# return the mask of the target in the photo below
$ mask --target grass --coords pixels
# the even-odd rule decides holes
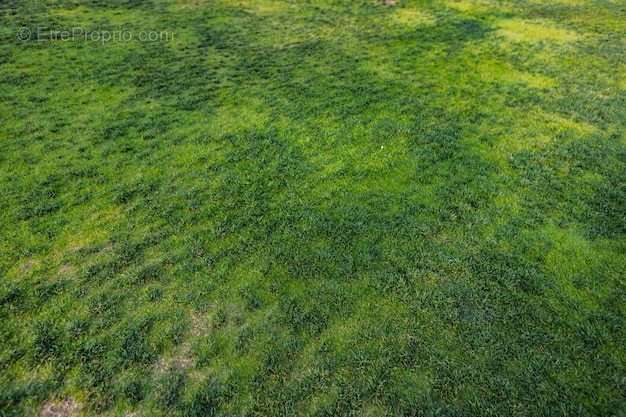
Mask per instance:
[[[401,1],[391,8],[376,1],[198,0],[10,0],[0,7],[0,416],[36,416],[65,403],[66,414],[125,416],[389,416],[624,416],[626,384],[626,256],[626,5],[612,0],[500,0]],[[47,30],[124,31],[133,35],[132,41],[52,40]],[[22,27],[42,33],[43,41],[19,40],[16,35]],[[173,34],[171,38],[141,42],[138,34],[149,31]]]

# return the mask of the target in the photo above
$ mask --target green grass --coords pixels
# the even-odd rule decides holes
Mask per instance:
[[[0,8],[0,416],[38,416],[43,408],[70,400],[83,415],[138,416],[625,416],[626,404],[626,3],[618,0],[401,0],[392,8],[375,1],[303,0],[6,0]],[[17,40],[19,28],[129,32],[133,41]],[[149,43],[135,39],[141,31],[169,32],[174,38]]]

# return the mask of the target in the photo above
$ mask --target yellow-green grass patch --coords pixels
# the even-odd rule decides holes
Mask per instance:
[[[419,10],[419,9],[400,8],[394,12],[392,16],[395,22],[409,27],[428,26],[435,24],[436,18],[431,14],[426,11]]]
[[[531,20],[512,18],[514,19],[506,19],[499,21],[497,25],[499,29],[497,33],[505,39],[514,42],[536,43],[541,42],[569,43],[577,41],[581,38],[581,34],[569,29],[560,27],[553,22],[546,20]]]

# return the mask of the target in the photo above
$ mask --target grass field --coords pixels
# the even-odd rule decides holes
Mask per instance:
[[[0,14],[0,416],[313,416],[626,416],[626,2],[622,0],[400,0],[392,7],[375,0],[2,0]]]

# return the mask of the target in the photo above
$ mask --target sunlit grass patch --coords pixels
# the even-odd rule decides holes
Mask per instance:
[[[498,33],[506,39],[515,42],[524,42],[535,43],[544,41],[562,43],[566,43],[573,42],[581,38],[580,34],[572,30],[561,28],[556,25],[552,22],[541,20],[504,19],[498,23],[499,31]]]
[[[171,10],[178,11],[183,11],[196,10],[201,9],[207,6],[209,0],[175,0],[169,6]]]
[[[533,74],[526,72],[516,70],[511,65],[504,62],[482,60],[474,70],[478,71],[478,76],[483,80],[487,82],[521,83],[533,88],[542,89],[548,89],[556,86],[558,84],[555,80],[540,74]]]
[[[475,13],[498,12],[507,12],[513,10],[509,2],[504,1],[482,0],[448,0],[444,3],[449,7],[464,13]]]
[[[408,27],[427,26],[435,24],[436,20],[433,16],[428,13],[428,12],[416,9],[400,8],[392,15],[395,21],[399,23]]]
[[[551,6],[555,5],[562,6],[576,7],[587,6],[593,8],[593,0],[555,0],[548,3],[542,0],[529,0],[530,3],[535,6]]]
[[[553,248],[547,253],[545,267],[555,278],[555,290],[564,300],[564,306],[570,302],[575,303],[587,311],[598,309],[601,301],[607,294],[606,282],[592,280],[588,278],[594,275],[596,270],[603,269],[603,265],[611,266],[611,262],[598,253],[591,243],[574,230],[565,230],[554,227],[547,227],[544,232],[553,240]]]
[[[534,109],[527,112],[521,113],[515,112],[510,115],[514,121],[511,125],[506,135],[502,136],[498,141],[495,149],[501,150],[492,156],[500,155],[507,159],[514,153],[526,149],[542,149],[558,140],[563,136],[568,136],[583,139],[596,132],[598,130],[593,126],[538,109]]]
[[[237,0],[233,1],[229,0],[224,2],[234,7],[239,7],[253,12],[260,15],[270,15],[287,11],[290,7],[289,2],[281,0]]]
[[[61,19],[60,22],[67,23],[68,27],[62,27],[58,28],[52,27],[47,29],[56,30],[69,30],[79,34],[78,30],[86,32],[117,28],[140,28],[144,30],[156,30],[157,24],[153,15],[142,10],[136,9],[131,10],[115,8],[108,9],[95,8],[88,5],[80,5],[72,8],[50,8],[50,14]],[[166,30],[162,26],[161,30]]]
[[[93,12],[87,6],[83,5],[75,7],[69,8],[64,8],[66,7],[52,9],[51,12],[54,15],[72,19],[85,18],[88,13]]]
[[[60,255],[76,253],[90,247],[101,247],[104,252],[111,249],[108,242],[109,235],[106,230],[121,221],[124,215],[121,211],[119,207],[115,207],[102,210],[98,210],[88,217],[86,223],[67,230],[63,237],[59,238],[61,245],[54,250]]]
[[[583,121],[577,121],[570,118],[564,117],[558,114],[541,112],[541,113],[544,118],[547,127],[556,131],[561,132],[565,130],[572,130],[581,135],[588,135],[597,132],[597,127]]]
[[[585,5],[580,5],[576,13],[571,13],[569,19],[573,23],[585,30],[593,31],[597,33],[610,33],[618,35],[626,30],[626,11],[623,6],[618,0],[607,4],[611,8],[598,7],[592,3],[587,2]]]
[[[269,115],[266,107],[262,101],[255,99],[247,99],[242,97],[239,102],[231,106],[223,106],[216,112],[215,117],[209,121],[211,127],[210,132],[219,136],[227,134],[239,133],[247,131],[262,130],[266,127],[269,121]]]

